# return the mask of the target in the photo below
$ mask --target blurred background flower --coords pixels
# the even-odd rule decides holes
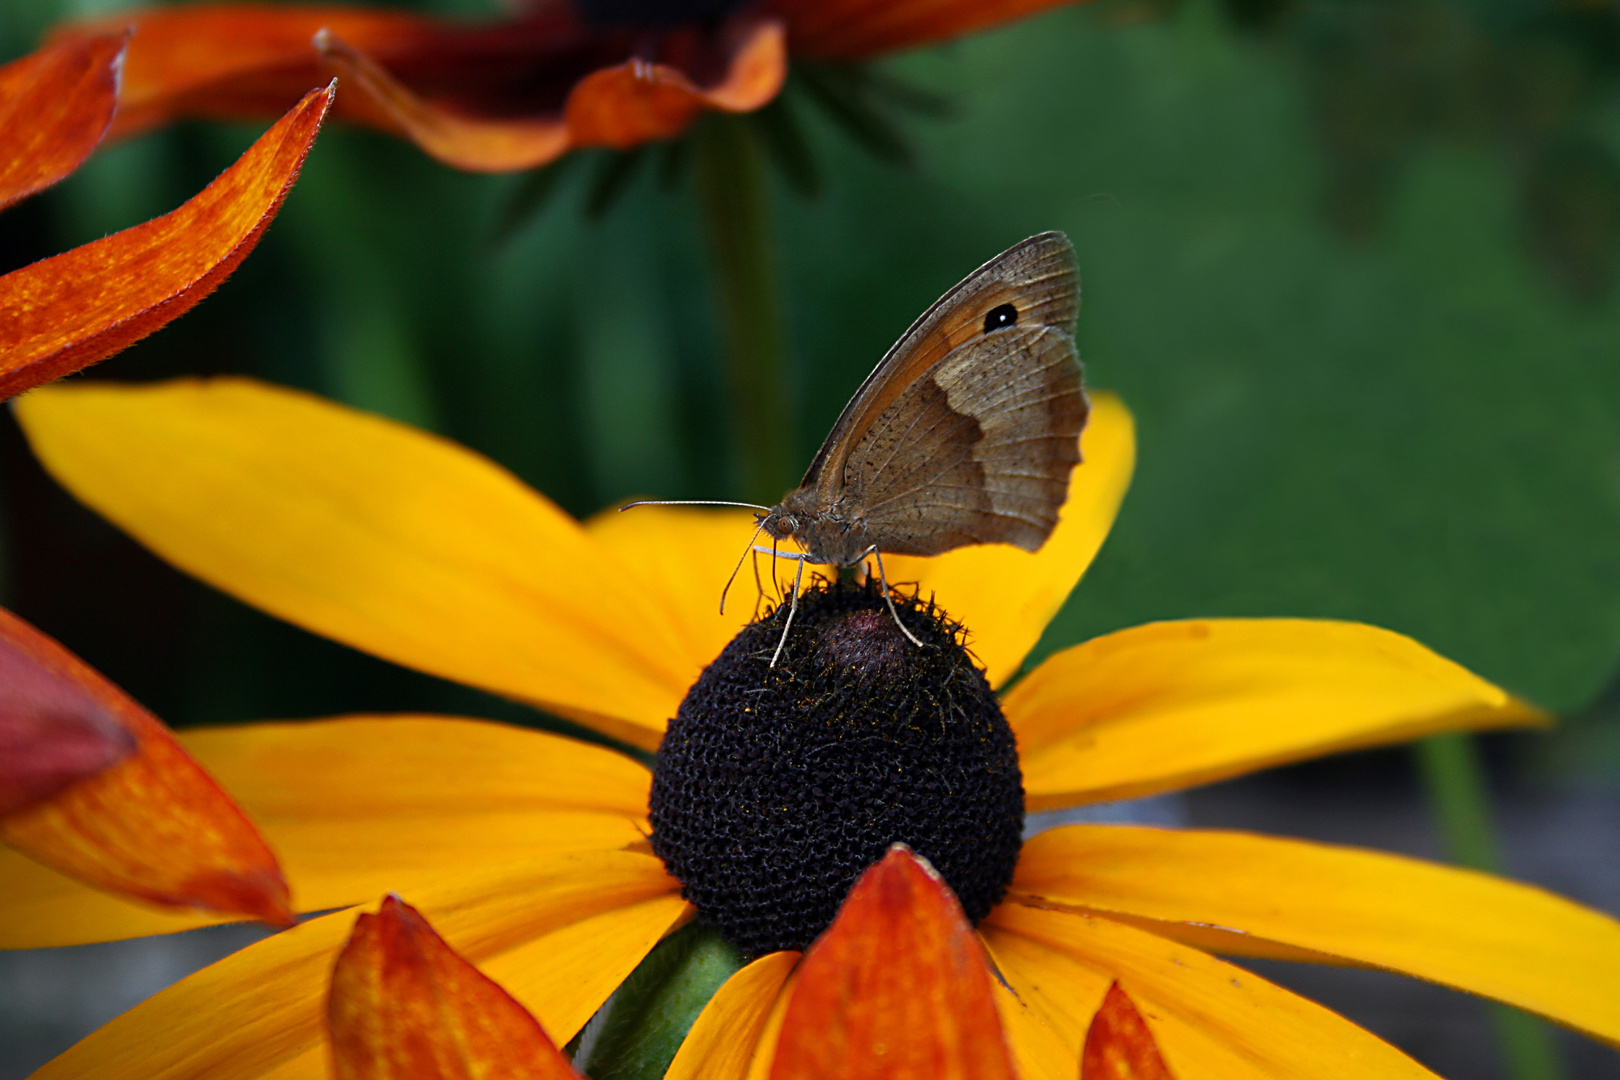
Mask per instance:
[[[1092,383],[1124,392],[1138,415],[1143,458],[1114,536],[1032,659],[1087,636],[1165,616],[1288,613],[1361,619],[1400,630],[1569,719],[1557,735],[1484,740],[1508,871],[1614,913],[1620,904],[1620,424],[1620,304],[1612,287],[1615,155],[1620,152],[1613,4],[1447,0],[1409,4],[1103,0],[883,61],[872,71],[951,100],[953,116],[909,122],[911,172],[862,151],[821,112],[804,109],[799,126],[819,165],[820,197],[797,198],[781,172],[767,174],[783,307],[791,460],[805,463],[854,386],[915,314],[985,256],[1042,228],[1065,228],[1079,248],[1086,291],[1079,339]],[[307,388],[437,430],[490,454],[579,516],[632,494],[724,498],[740,488],[702,211],[646,164],[624,178],[614,213],[592,221],[582,211],[617,151],[589,150],[555,180],[548,211],[497,233],[525,178],[457,173],[373,131],[330,129],[258,253],[204,306],[98,369],[116,379],[235,371]],[[175,723],[413,708],[536,722],[527,710],[373,660],[263,617],[171,571],[77,506],[41,474],[8,419],[0,443],[6,602]],[[1383,750],[1194,791],[1173,811],[1192,824],[1252,828],[1437,856],[1447,851],[1416,780],[1427,757]],[[0,268],[11,269],[172,209],[232,161],[263,127],[181,124],[103,150],[60,186],[0,216]],[[1267,974],[1335,1007],[1452,1077],[1507,1077],[1476,1003],[1378,974],[1258,964]],[[108,8],[11,0],[0,5],[0,45],[7,59],[30,51],[50,23]],[[37,1031],[65,1046],[45,967],[21,967],[5,1043]],[[1566,1077],[1604,1077],[1620,1068],[1612,1051],[1574,1039],[1557,1043]],[[480,0],[445,0],[421,11],[495,16]],[[72,953],[57,964],[136,964],[105,953]]]

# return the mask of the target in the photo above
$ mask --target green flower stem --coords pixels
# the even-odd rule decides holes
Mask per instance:
[[[1471,735],[1456,733],[1432,737],[1417,744],[1417,759],[1430,802],[1437,817],[1451,860],[1461,865],[1486,872],[1500,872],[1501,863],[1489,801],[1489,792],[1476,741]],[[1562,1080],[1565,1074],[1548,1026],[1542,1020],[1506,1005],[1491,1003],[1489,1007],[1498,1045],[1513,1080]]]
[[[627,978],[606,1007],[600,1032],[579,1064],[590,1080],[656,1080],[663,1076],[699,1012],[729,976],[743,966],[739,954],[711,928],[692,923],[660,943]]]
[[[741,455],[743,498],[769,505],[777,501],[792,483],[791,448],[784,367],[784,345],[770,225],[769,191],[763,155],[755,133],[742,118],[716,112],[704,118],[694,133],[696,192],[708,232],[728,356],[728,382],[733,435]]]

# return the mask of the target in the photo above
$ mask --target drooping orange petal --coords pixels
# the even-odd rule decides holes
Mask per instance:
[[[1087,1032],[1081,1056],[1080,1080],[1173,1080],[1147,1024],[1127,994],[1116,980],[1110,987]]]
[[[1123,983],[1144,1015],[1176,1080],[1437,1080],[1436,1076],[1390,1045],[1333,1012],[1242,969],[1175,942],[1101,917],[1001,904],[979,928],[1008,985],[1067,1043],[1078,1060],[1089,1024],[1114,980]]]
[[[416,910],[392,894],[383,900],[378,913],[360,915],[334,969],[327,1011],[336,1080],[460,1080],[488,1076],[527,1080],[578,1080],[578,1075],[524,1007],[450,947]]]
[[[100,142],[113,116],[126,33],[110,33],[47,47],[0,68],[0,209],[52,185],[74,171]]]
[[[1007,23],[1074,0],[774,0],[765,8],[788,22],[791,52],[811,58],[844,61],[867,59],[888,52],[952,38]]]
[[[1100,912],[1221,953],[1322,960],[1384,968],[1501,1000],[1620,1046],[1620,921],[1545,891],[1492,876],[1388,854],[1242,833],[1078,825],[1054,829],[1029,839],[1023,850],[1010,894],[1018,903]]]
[[[459,27],[404,12],[355,6],[233,3],[200,4],[127,11],[61,26],[51,36],[52,43],[67,43],[132,27],[135,35],[127,54],[111,136],[125,138],[181,116],[254,119],[280,114],[309,90],[333,77],[312,44],[312,37],[323,28],[361,48],[397,56],[444,51]],[[376,121],[384,118],[365,115],[368,97],[345,93],[336,106],[340,115]]]
[[[442,717],[386,716],[192,730],[181,735],[182,743],[252,817],[276,851],[305,911],[362,903],[388,889],[415,893],[447,877],[551,852],[625,849],[644,840],[649,771],[618,753],[560,736],[483,721]],[[119,900],[0,850],[0,949],[76,944],[168,932],[221,920],[202,912],[177,914]]]
[[[667,1070],[664,1080],[747,1080],[762,1052],[767,1059],[774,1053],[774,1032],[767,1031],[773,1012],[779,1012],[792,988],[792,977],[801,955],[796,951],[779,951],[762,956],[731,976],[703,1008]]]
[[[171,213],[0,277],[0,399],[92,364],[146,336],[184,313],[216,288],[257,243],[286,196],[319,129],[333,95],[331,87],[312,92],[203,191]]]
[[[575,520],[493,462],[441,438],[309,395],[243,379],[219,378],[133,386],[86,383],[40,388],[15,407],[39,460],[75,495],[174,564],[261,609],[392,661],[528,701],[651,749],[708,657],[694,653],[656,597],[647,597]]]
[[[101,681],[86,681],[85,666],[54,641],[11,613],[0,608],[0,818],[56,794],[71,783],[103,771],[136,751],[135,737],[98,698]]]
[[[1552,718],[1404,636],[1364,624],[1305,619],[1213,619],[1154,623],[1102,636],[1049,657],[1006,695],[1003,708],[1018,737],[1028,807],[1037,810],[1138,796],[1212,781],[1302,758],[1407,740],[1434,732],[1549,724]]]
[[[451,946],[499,982],[538,1019],[554,1043],[565,1043],[664,934],[690,912],[656,858],[627,853],[553,856],[457,877],[419,895],[418,906]],[[167,989],[106,1024],[34,1074],[36,1080],[196,1080],[215,1077],[321,1080],[331,1066],[323,1035],[324,1004],[334,962],[355,921],[354,911],[319,917],[234,954]],[[500,963],[510,957],[521,957],[530,982],[525,985]]]
[[[590,72],[572,88],[562,113],[503,117],[479,116],[445,107],[412,91],[373,58],[330,34],[316,40],[324,55],[370,97],[393,124],[430,155],[448,165],[470,171],[503,172],[534,168],[551,162],[576,146],[610,146],[622,149],[681,133],[705,108],[740,113],[760,108],[777,94],[785,77],[787,62],[782,25],[776,20],[749,20],[729,29],[729,63],[722,81],[713,87],[701,87],[676,66],[634,59]]]
[[[1071,473],[1069,493],[1055,530],[1038,552],[1031,553],[1003,544],[963,547],[932,558],[886,556],[884,562],[890,583],[917,583],[923,596],[935,595],[947,614],[967,627],[971,649],[979,657],[993,686],[999,687],[1017,673],[1044,630],[1090,564],[1110,530],[1131,480],[1135,459],[1134,420],[1120,399],[1110,393],[1094,393],[1088,425],[1081,437],[1082,463]]]
[[[341,73],[347,83],[368,96],[399,130],[435,159],[454,167],[475,172],[504,172],[535,168],[557,159],[570,148],[569,125],[562,117],[486,118],[454,112],[413,92],[368,54],[358,50],[323,28],[314,40],[317,48]]]
[[[59,870],[101,888],[159,904],[210,909],[285,924],[292,921],[287,886],[275,858],[248,818],[186,753],[163,724],[74,655],[9,612],[0,610],[0,673],[9,702],[105,731],[109,724],[131,739],[133,753],[112,765],[0,817],[0,840]]]
[[[785,79],[787,64],[784,29],[779,20],[748,18],[728,25],[725,51],[731,58],[722,81],[711,87],[701,87],[676,66],[635,60],[593,72],[580,81],[570,94],[565,113],[574,145],[627,148],[649,140],[671,137],[683,130],[705,108],[742,113],[760,108],[774,98]]]
[[[786,1013],[771,1072],[771,1080],[862,1080],[1012,1080],[1015,1075],[993,996],[992,979],[983,949],[948,887],[928,865],[902,845],[895,845],[881,861],[866,871],[850,891],[832,924],[805,954]]]

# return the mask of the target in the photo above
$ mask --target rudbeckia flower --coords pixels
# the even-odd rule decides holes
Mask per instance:
[[[200,194],[169,214],[0,276],[0,400],[99,361],[176,319],[214,290],[256,245],[293,184],[333,98],[333,88],[310,90],[313,80],[287,99],[292,109]],[[0,67],[0,208],[50,186],[74,171],[101,141],[114,117],[128,34],[80,35]]]
[[[950,882],[1003,980],[995,999],[1019,1076],[1073,1078],[1091,1019],[1116,980],[1140,1006],[1176,1077],[1421,1077],[1428,1071],[1353,1023],[1214,955],[1265,956],[1386,968],[1503,1001],[1610,1042],[1620,1042],[1620,922],[1532,887],[1400,856],[1242,833],[1079,824],[1009,839],[1009,791],[1035,810],[1171,790],[1309,756],[1449,730],[1543,723],[1538,711],[1401,635],[1360,624],[1300,619],[1207,619],[1142,625],[1059,651],[1013,683],[1036,640],[1102,542],[1128,483],[1134,453],[1131,417],[1116,399],[1099,394],[1059,526],[1039,553],[975,546],[929,560],[890,560],[889,580],[918,583],[901,614],[932,646],[905,643],[871,588],[833,585],[807,595],[775,682],[752,639],[776,628],[715,612],[716,595],[753,523],[745,514],[661,508],[576,522],[492,462],[429,434],[294,392],[235,378],[139,386],[60,385],[31,392],[15,409],[41,462],[79,498],[179,567],[273,614],[382,657],[525,701],[649,751],[670,731],[654,772],[626,753],[545,732],[458,717],[364,716],[188,732],[185,744],[259,824],[280,856],[302,910],[328,911],[195,974],[117,1018],[44,1068],[39,1077],[316,1077],[327,1067],[322,1009],[331,968],[363,905],[392,890],[408,898],[452,947],[524,1005],[558,1046],[568,1041],[659,940],[696,914],[756,956],[716,993],[686,1037],[669,1075],[723,1080],[763,1069],[781,1035],[800,949],[821,931],[853,879],[894,841],[906,841]],[[0,941],[19,948],[126,937],[200,925],[217,917],[150,910],[9,857],[0,862]],[[771,757],[771,742],[797,741],[801,757]],[[952,751],[928,757],[929,731]],[[896,819],[921,836],[884,834]],[[905,816],[909,802],[945,811]]]
[[[763,4],[729,0],[534,0],[504,22],[470,24],[363,7],[206,4],[123,13],[59,29],[56,40],[135,27],[114,133],[128,135],[181,116],[248,117],[278,113],[312,84],[341,73],[351,89],[337,104],[340,116],[402,135],[448,165],[476,171],[507,171],[542,166],[576,147],[603,146],[622,149],[677,135],[705,110],[748,113],[770,103],[784,82],[789,57],[847,62],[962,34],[1052,7],[1063,0],[769,0]]]

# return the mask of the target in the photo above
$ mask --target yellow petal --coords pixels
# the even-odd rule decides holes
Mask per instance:
[[[466,877],[411,899],[455,949],[495,978],[539,1018],[554,1041],[566,1042],[574,1016],[581,1025],[643,956],[649,910],[668,928],[688,911],[655,858],[627,853],[555,856]],[[227,1076],[238,1079],[319,1074],[326,1064],[321,1044],[326,991],[332,967],[357,915],[352,910],[318,918],[245,949],[195,974],[114,1019],[34,1074],[37,1080],[183,1080]],[[515,987],[499,969],[503,954],[522,949],[550,955],[546,942],[560,945],[546,974],[552,985],[537,999],[532,987]],[[620,933],[626,921],[636,933]],[[584,936],[595,948],[580,948]]]
[[[1167,939],[1098,917],[1002,904],[980,927],[997,963],[1013,990],[1066,1041],[1077,1061],[1089,1022],[1116,979],[1140,1008],[1176,1080],[1397,1080],[1437,1080],[1434,1075],[1388,1044],[1336,1014],[1244,970]]]
[[[1276,955],[1274,944],[1306,949],[1332,961],[1391,969],[1507,1002],[1620,1045],[1620,922],[1540,889],[1478,873],[1387,854],[1239,833],[1072,825],[1035,836],[1024,847],[1010,895],[1023,903],[1069,906],[1152,921],[1153,931],[1196,942],[1203,947],[1238,955]]]
[[[44,388],[20,401],[16,410],[41,461],[75,495],[181,569],[281,618],[393,661],[524,700],[651,748],[704,658],[694,656],[666,613],[631,587],[621,568],[568,515],[489,460],[426,433],[308,395],[246,380],[222,378],[133,386],[88,383]]]
[[[791,991],[790,980],[801,955],[798,951],[779,951],[762,956],[731,976],[699,1014],[666,1073],[665,1080],[746,1080],[763,1045],[774,1046],[774,1037],[767,1045],[762,1040],[772,1013],[782,1014]]]
[[[1131,797],[1213,781],[1285,762],[1351,749],[1396,742],[1441,731],[1547,724],[1548,716],[1402,635],[1358,623],[1294,619],[1219,619],[1153,623],[1094,639],[1048,658],[1007,694],[1003,708],[1018,737],[1028,807],[1036,810]]]
[[[984,664],[991,683],[998,687],[1018,672],[1026,656],[1092,561],[1111,527],[1132,477],[1135,451],[1133,418],[1120,399],[1109,393],[1093,393],[1091,416],[1081,438],[1082,463],[1072,472],[1069,493],[1057,526],[1039,552],[1029,553],[1008,545],[984,545],[961,548],[933,558],[886,556],[883,563],[891,584],[917,582],[924,597],[935,594],[948,615],[967,626],[973,651]]]
[[[708,663],[753,616],[759,592],[751,565],[745,561],[727,593],[725,615],[719,612],[721,593],[748,547],[756,524],[752,511],[648,506],[625,511],[607,510],[586,521],[586,530],[597,543],[617,556],[619,565],[635,577],[638,586],[655,595],[676,622],[690,652]],[[762,578],[769,589],[769,558],[760,557]]]
[[[389,890],[412,893],[450,876],[554,851],[615,850],[637,842],[646,835],[645,812],[650,775],[644,767],[615,752],[559,736],[484,721],[428,716],[375,716],[194,730],[181,737],[192,754],[241,804],[279,854],[304,910],[321,910],[368,901]],[[110,940],[226,921],[203,912],[172,914],[89,889],[60,874],[32,868],[0,852],[0,948],[27,948]]]
[[[1076,1073],[1076,1055],[1064,1042],[1061,1037],[1003,984],[998,980],[994,986],[996,1004],[1020,1080],[1074,1080]]]

